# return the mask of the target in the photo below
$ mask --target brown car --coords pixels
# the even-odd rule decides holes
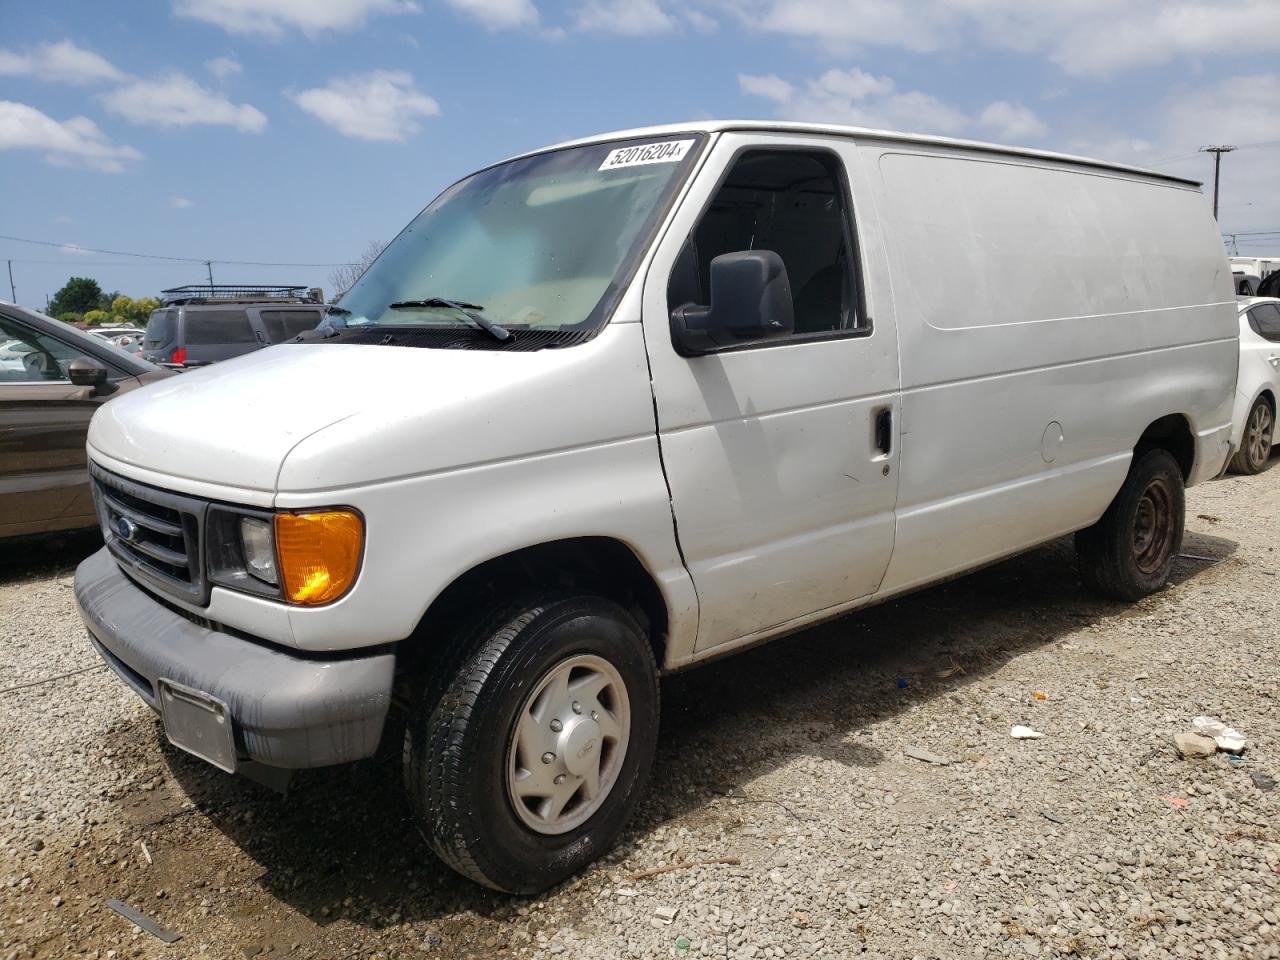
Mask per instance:
[[[13,304],[0,302],[0,539],[98,525],[89,488],[85,445],[89,420],[100,405],[112,397],[173,373],[70,326]]]

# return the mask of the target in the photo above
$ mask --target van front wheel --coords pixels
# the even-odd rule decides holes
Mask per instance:
[[[404,754],[406,784],[420,828],[434,851],[448,866],[481,884],[510,893],[535,893],[561,882],[611,848],[633,811],[652,765],[658,724],[657,671],[651,649],[636,621],[622,608],[600,597],[560,595],[517,604],[499,614],[477,619],[458,648],[451,670],[417,707],[407,729]]]
[[[1168,580],[1174,559],[1181,549],[1185,509],[1185,495],[1182,473],[1175,459],[1164,449],[1150,449],[1136,454],[1124,484],[1100,520],[1092,526],[1075,534],[1075,543],[1082,579],[1091,588],[1114,599],[1136,601],[1163,588]]]

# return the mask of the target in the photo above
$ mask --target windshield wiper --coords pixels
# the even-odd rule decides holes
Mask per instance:
[[[389,304],[387,309],[404,309],[442,307],[449,308],[461,313],[471,320],[484,331],[503,343],[510,341],[514,335],[510,330],[486,318],[476,311],[485,309],[481,305],[434,297],[416,300],[397,301]]]

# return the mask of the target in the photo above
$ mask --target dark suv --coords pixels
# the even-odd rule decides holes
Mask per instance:
[[[324,319],[325,311],[319,292],[300,287],[195,286],[164,290],[166,304],[151,314],[143,339],[143,356],[152,362],[185,367],[203,365],[231,358],[274,344],[284,342],[307,330],[313,329]]]

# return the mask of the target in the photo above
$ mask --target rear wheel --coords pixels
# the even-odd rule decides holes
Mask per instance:
[[[1265,398],[1259,397],[1247,418],[1242,437],[1241,448],[1234,456],[1231,462],[1232,469],[1238,473],[1252,475],[1261,472],[1265,467],[1271,455],[1274,435],[1275,418],[1270,405]]]
[[[651,767],[658,725],[657,671],[650,646],[632,617],[618,605],[598,597],[559,595],[525,602],[474,623],[457,651],[450,672],[414,711],[405,739],[405,781],[421,830],[443,862],[478,883],[511,893],[537,893],[565,879],[611,848],[634,809]]]
[[[1151,449],[1136,455],[1123,486],[1101,519],[1093,526],[1076,534],[1075,541],[1081,576],[1087,585],[1099,592],[1116,599],[1134,601],[1160,590],[1167,582],[1174,559],[1181,549],[1185,510],[1184,484],[1180,468],[1171,455],[1163,449]]]

